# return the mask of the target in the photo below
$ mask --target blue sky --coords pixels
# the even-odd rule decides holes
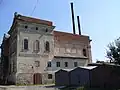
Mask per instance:
[[[81,19],[82,34],[88,35],[91,37],[92,41],[91,46],[92,44],[92,55],[94,62],[96,59],[103,60],[105,59],[105,54],[107,46],[107,44],[120,36],[120,32],[119,34],[120,28],[120,0],[38,0],[38,1],[36,8],[33,14],[31,15],[33,9],[37,1],[37,0],[0,0],[0,39],[2,39],[3,35],[8,31],[12,23],[14,11],[24,15],[31,16],[39,18],[53,21],[54,25],[56,26],[56,30],[67,32],[72,32],[71,12],[70,9],[70,2],[74,2],[74,8],[76,17],[78,15],[79,15]],[[76,28],[77,26],[77,21],[76,23]]]

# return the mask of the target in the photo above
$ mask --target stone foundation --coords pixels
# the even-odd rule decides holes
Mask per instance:
[[[29,73],[18,73],[17,76],[16,80],[16,84],[21,85],[33,84],[33,75],[35,74]],[[40,73],[42,77],[41,76],[42,80],[42,84],[53,84],[54,83],[54,79],[55,79],[53,74],[53,79],[48,79],[48,73]]]
[[[26,73],[20,73],[17,75],[16,84],[33,84],[33,74],[28,73],[30,74]]]

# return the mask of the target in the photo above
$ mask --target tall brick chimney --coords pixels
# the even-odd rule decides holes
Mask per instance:
[[[73,3],[71,3],[71,8],[72,18],[73,30],[73,34],[77,34],[75,32],[75,27],[74,14]]]
[[[79,16],[77,16],[78,27],[79,35],[81,35],[81,29]]]

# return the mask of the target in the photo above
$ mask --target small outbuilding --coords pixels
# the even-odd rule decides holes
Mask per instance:
[[[91,87],[95,87],[110,88],[120,88],[120,83],[119,85],[120,81],[120,65],[111,64],[97,63],[91,63],[93,64],[89,64],[89,66],[99,66],[95,69],[91,70],[90,76],[91,78],[90,83],[91,81],[90,85]]]
[[[58,86],[79,86],[90,85],[90,70],[97,67],[98,66],[89,66],[87,67],[79,67],[72,69],[62,69],[56,72],[55,75],[55,85]]]
[[[74,69],[69,72],[70,76],[69,74],[70,78],[70,85],[73,86],[83,86],[88,85],[86,86],[90,85],[90,70],[91,70],[97,67],[98,66],[89,66],[87,67],[78,67]]]
[[[58,70],[60,71],[55,72],[55,85],[58,86],[69,86],[70,83],[69,82],[70,78],[69,80],[69,73],[70,69],[64,69],[66,70],[63,69]]]
[[[96,64],[96,65],[91,64],[91,65],[84,67],[78,67],[71,70],[60,70],[55,73],[55,84],[58,86],[85,86],[99,88],[120,88],[120,67],[119,65],[99,64],[101,65]]]

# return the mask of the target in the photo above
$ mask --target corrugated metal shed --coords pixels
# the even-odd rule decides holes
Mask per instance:
[[[89,87],[90,83],[90,71],[93,69],[97,68],[97,66],[88,66],[84,67],[78,67],[73,70],[72,70],[68,73],[70,73],[70,85],[75,86],[81,86],[88,85]]]
[[[65,81],[67,83],[62,84],[65,86],[65,85],[76,86],[84,86],[84,85],[86,86],[100,88],[120,88],[120,66],[118,65],[107,65],[103,64],[103,65],[100,64],[96,66],[95,65],[84,67],[78,67],[71,70],[65,70],[59,71],[58,76],[60,75],[61,76],[56,79],[60,79],[56,82],[58,83],[59,82],[59,85]],[[62,80],[64,81],[60,82],[59,81],[59,80],[63,79]]]
[[[71,70],[62,70],[62,69],[58,71],[55,73],[55,85],[58,86],[69,86],[69,71]]]

